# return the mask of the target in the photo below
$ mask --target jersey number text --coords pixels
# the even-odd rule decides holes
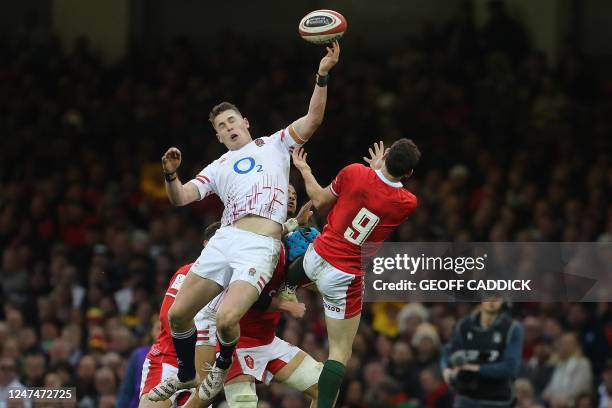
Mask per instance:
[[[344,233],[344,238],[353,244],[360,245],[366,240],[372,231],[380,221],[379,217],[364,207],[357,214],[352,221],[351,226],[347,227]]]

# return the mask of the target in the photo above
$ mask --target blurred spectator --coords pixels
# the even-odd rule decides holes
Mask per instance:
[[[596,408],[597,406],[596,402],[596,398],[593,394],[586,392],[579,394],[576,398],[576,400],[574,406],[576,408]]]
[[[433,364],[436,364],[439,358],[441,345],[438,333],[434,326],[428,323],[422,323],[417,327],[412,340],[412,345],[416,351],[416,362],[419,367],[423,368]]]
[[[502,309],[503,303],[500,296],[481,302],[476,312],[460,321],[457,325],[451,342],[445,346],[441,361],[445,381],[456,390],[455,406],[459,408],[465,407],[494,405],[500,407],[510,407],[513,401],[513,383],[519,371],[521,361],[523,341],[523,328]]]
[[[397,341],[392,345],[391,357],[388,369],[390,376],[398,381],[405,392],[412,398],[419,397],[421,394],[421,387],[419,387],[418,374],[418,370],[416,366],[413,352],[411,347],[406,343],[402,341]]]
[[[46,362],[45,355],[41,353],[33,353],[25,356],[23,364],[23,372],[24,384],[29,387],[40,387],[43,385],[45,372],[46,372]]]
[[[368,391],[369,390],[377,388],[380,383],[384,380],[385,376],[385,369],[381,362],[374,361],[367,364],[363,369],[363,373],[364,381],[367,386]]]
[[[581,347],[576,333],[565,333],[560,338],[557,351],[559,360],[555,367],[552,378],[543,393],[544,398],[553,407],[564,407],[568,402],[571,404],[575,403],[579,394],[586,392],[590,392],[592,388],[592,374],[590,362],[583,356]]]
[[[2,278],[2,286],[4,294],[7,298],[24,295],[28,287],[28,272],[25,267],[24,260],[20,256],[17,248],[13,248],[7,247],[2,254],[2,267],[0,271],[0,275]]]
[[[144,364],[147,354],[152,346],[146,345],[138,348],[133,351],[129,359],[128,364],[117,400],[116,408],[121,408],[125,407],[132,408],[138,408],[140,397],[141,378]],[[151,335],[152,339],[157,339],[160,329],[160,323],[156,315],[151,331]]]
[[[96,371],[96,363],[94,357],[90,355],[84,355],[79,362],[78,368],[76,374],[76,382],[77,396],[79,401],[86,399],[92,399],[95,395],[95,390],[94,379]]]
[[[441,373],[437,366],[431,366],[421,371],[420,376],[420,383],[424,393],[423,401],[426,408],[443,408],[452,406],[453,402],[453,396],[447,384],[443,381]]]
[[[357,380],[353,380],[348,383],[345,392],[344,405],[343,403],[342,408],[365,408],[366,406],[364,400],[364,387],[362,382]]]
[[[0,406],[5,406],[8,402],[9,392],[9,388],[17,390],[24,390],[25,388],[23,384],[19,380],[17,376],[17,368],[15,359],[8,357],[2,357],[0,360]],[[23,405],[24,408],[31,408],[31,403],[26,401]]]
[[[405,306],[401,309],[398,317],[399,321],[399,330],[402,335],[403,336],[410,340],[414,334],[419,325],[427,321],[429,317],[429,313],[423,305],[418,303],[412,303]]]
[[[602,373],[602,381],[598,388],[599,400],[599,408],[612,408],[612,360],[607,360]]]
[[[524,362],[521,368],[520,376],[529,380],[537,395],[539,395],[549,383],[555,368],[553,357],[553,340],[545,336],[541,336],[534,341],[533,355],[528,361]]]
[[[408,396],[402,392],[396,381],[388,377],[384,377],[378,384],[377,387],[370,388],[366,395],[366,403],[368,407],[377,408],[414,408],[418,407],[418,402],[409,400]]]
[[[111,400],[113,401],[111,406],[114,407],[115,403],[115,397],[117,393],[117,388],[116,379],[115,375],[111,369],[106,367],[103,367],[97,371],[94,377],[94,381],[96,393],[98,400],[99,406],[102,402],[102,398],[106,397],[105,400],[108,404]]]
[[[593,317],[593,311],[588,304],[577,303],[570,306],[568,316],[567,314],[568,327],[578,335],[583,350],[586,357],[590,358],[595,374],[599,374],[606,360],[610,355],[610,348],[605,337],[601,323],[597,322]]]
[[[529,380],[524,378],[518,378],[514,383],[516,398],[515,408],[542,408],[542,405],[539,404],[536,399],[535,396],[534,388]]]

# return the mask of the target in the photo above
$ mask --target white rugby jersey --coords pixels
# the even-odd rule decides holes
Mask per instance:
[[[229,225],[248,214],[252,214],[270,219],[281,224],[286,221],[290,164],[290,154],[294,147],[298,146],[301,140],[292,127],[288,127],[269,136],[256,139],[238,150],[230,150],[206,167],[190,182],[196,185],[200,194],[200,200],[214,193],[220,197],[224,204],[224,210],[221,222],[223,226]]]

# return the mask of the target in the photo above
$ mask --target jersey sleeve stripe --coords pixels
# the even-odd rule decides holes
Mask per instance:
[[[306,140],[302,139],[292,125],[287,128],[289,132],[289,133],[296,143],[301,145],[302,144],[306,143]]]
[[[173,298],[176,298],[176,295],[168,292],[164,295],[169,296]]]
[[[331,192],[334,196],[339,197],[339,194],[333,189],[333,185],[331,184],[330,183],[329,188]]]
[[[204,184],[210,182],[210,180],[205,176],[199,175],[194,178]]]

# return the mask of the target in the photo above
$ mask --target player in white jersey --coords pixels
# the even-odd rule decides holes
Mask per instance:
[[[231,364],[233,351],[240,336],[239,321],[255,301],[271,277],[278,258],[283,229],[282,225],[286,218],[290,159],[290,152],[307,141],[322,122],[327,98],[327,83],[329,72],[339,59],[340,47],[335,41],[320,62],[316,82],[307,113],[286,128],[271,135],[253,140],[249,131],[249,122],[234,105],[224,102],[214,107],[209,117],[218,139],[230,150],[201,171],[193,180],[184,184],[178,179],[177,170],[181,162],[181,152],[176,148],[170,148],[162,158],[168,196],[174,205],[182,206],[216,193],[224,203],[222,227],[211,240],[189,272],[169,312],[169,320],[179,365],[177,378],[169,378],[150,391],[149,398],[153,400],[166,400],[178,390],[195,387],[196,373],[194,365],[194,349],[196,338],[193,316],[225,288],[229,288],[216,315],[217,334],[220,351],[211,372],[198,388],[202,400],[210,400],[222,389],[227,370]]]

